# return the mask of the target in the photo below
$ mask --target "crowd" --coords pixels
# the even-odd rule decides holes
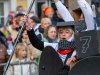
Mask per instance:
[[[74,44],[74,35],[75,31],[74,27],[69,25],[70,26],[64,25],[59,25],[60,22],[67,22],[74,21],[74,19],[67,8],[62,4],[60,0],[54,0],[57,10],[55,10],[51,7],[49,7],[45,4],[42,5],[41,10],[42,8],[41,15],[42,16],[36,16],[38,15],[34,14],[34,11],[32,11],[26,16],[25,10],[24,10],[22,6],[18,6],[16,9],[16,13],[12,12],[8,13],[11,17],[9,21],[8,25],[4,25],[0,30],[0,63],[4,63],[7,62],[8,59],[12,52],[14,44],[16,40],[17,35],[22,26],[24,21],[26,21],[26,27],[23,31],[23,32],[15,49],[15,52],[12,58],[11,62],[18,62],[33,61],[37,63],[39,63],[39,75],[58,75],[57,72],[59,72],[59,65],[56,65],[57,64],[55,60],[54,59],[55,63],[55,66],[50,64],[50,62],[54,62],[52,61],[55,57],[60,57],[59,59],[61,63],[62,64],[66,64],[65,74],[64,75],[68,73],[69,69],[76,60],[76,48]],[[94,19],[93,12],[89,4],[84,0],[77,0],[78,3],[82,12],[82,13],[79,20],[85,20],[87,29],[86,30],[82,30],[80,31],[85,31],[94,30],[95,28],[95,24]],[[7,71],[7,75],[16,75],[21,75],[21,71],[20,67],[22,67],[24,68],[22,72],[23,72],[23,75],[29,75],[29,65],[25,65],[21,66],[20,65],[16,66],[9,66],[8,70]],[[38,72],[38,67],[33,64],[31,66],[32,71],[31,75],[35,72]],[[46,49],[51,50],[51,51],[54,50],[58,56],[49,56],[50,54],[52,55],[52,51],[49,55],[48,53]],[[46,51],[47,53],[48,54],[43,55]],[[2,66],[1,68],[1,72],[3,72]],[[45,59],[43,63],[42,59]],[[45,71],[44,72],[42,71],[44,68]],[[66,44],[64,45],[62,47],[62,44]],[[48,69],[45,70],[45,67],[46,68]],[[71,46],[68,45],[70,44]],[[27,17],[27,21],[26,19]],[[11,71],[15,71],[13,72]],[[48,61],[49,60],[51,61]],[[44,63],[46,64],[43,64]],[[61,67],[60,68],[61,70]]]

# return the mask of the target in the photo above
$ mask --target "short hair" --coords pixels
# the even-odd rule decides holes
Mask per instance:
[[[59,27],[58,30],[58,35],[60,31],[65,30],[69,31],[71,34],[74,34],[74,32],[73,28],[68,26],[69,27],[67,27],[61,26],[63,27]]]
[[[23,8],[24,7],[20,5],[18,6],[17,6],[16,10],[18,11],[19,8]]]
[[[51,19],[49,18],[42,18],[41,23],[42,24],[46,21],[48,20],[52,25]]]
[[[40,23],[40,21],[38,17],[34,16],[33,16],[29,19],[31,19],[36,23]]]

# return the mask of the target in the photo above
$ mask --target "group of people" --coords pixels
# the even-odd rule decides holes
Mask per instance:
[[[39,58],[40,56],[39,69],[39,75],[68,75],[68,71],[70,70],[77,59],[76,54],[76,49],[74,37],[75,30],[75,26],[73,25],[67,25],[67,22],[75,21],[73,17],[68,10],[62,3],[60,0],[54,0],[57,9],[56,11],[56,15],[54,14],[55,12],[53,8],[51,7],[49,7],[45,4],[44,3],[41,9],[42,9],[41,22],[40,19],[36,16],[38,15],[32,14],[35,12],[30,12],[27,16],[27,22],[26,19],[24,11],[20,5],[17,9],[17,13],[12,17],[13,19],[14,20],[9,22],[14,25],[12,25],[8,27],[8,32],[11,37],[7,35],[6,31],[5,33],[4,33],[4,29],[1,29],[1,30],[4,34],[4,35],[5,37],[5,34],[9,44],[9,42],[11,40],[13,45],[16,40],[16,37],[18,33],[18,32],[23,24],[24,21],[26,21],[26,28],[25,28],[21,37],[19,40],[20,44],[19,42],[16,47],[15,52],[11,61],[12,62],[20,62],[31,61],[35,61],[36,63],[36,58]],[[87,29],[86,30],[82,30],[82,32],[85,31],[93,30],[95,29],[95,25],[93,13],[91,8],[89,4],[84,0],[77,0],[78,3],[82,11],[82,15],[83,15],[82,19],[85,20]],[[29,75],[29,65],[26,65],[22,66],[9,66],[7,73],[9,75],[21,75],[21,71],[24,71],[23,72],[24,75]],[[37,67],[33,64],[31,65],[32,73],[31,73],[32,75],[34,71],[37,71],[38,73]],[[25,68],[22,70],[20,68],[21,67]],[[2,42],[0,39],[0,45]],[[7,49],[6,45],[5,46]],[[1,34],[0,37],[1,38]],[[0,50],[1,52],[1,48]],[[40,55],[41,53],[41,57]]]

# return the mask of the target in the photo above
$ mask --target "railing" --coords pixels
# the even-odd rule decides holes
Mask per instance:
[[[9,75],[9,73],[10,73],[10,75],[12,74],[12,75],[16,75],[15,71],[16,71],[16,68],[17,68],[17,70],[20,70],[20,73],[18,73],[18,75],[20,74],[20,75],[25,75],[25,72],[22,71],[28,70],[27,72],[28,72],[26,75],[38,75],[38,64],[36,62],[15,62],[15,63],[11,63],[7,71],[6,75]],[[0,67],[5,67],[5,66],[7,63],[2,63],[2,64],[0,64]],[[9,69],[13,69],[9,71]],[[11,72],[11,73],[10,72]]]

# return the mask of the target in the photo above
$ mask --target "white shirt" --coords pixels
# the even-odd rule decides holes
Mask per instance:
[[[90,30],[94,30],[95,28],[94,24],[95,25],[93,14],[93,12],[89,4],[84,0],[77,0],[78,3],[84,15],[87,28],[86,31]]]

